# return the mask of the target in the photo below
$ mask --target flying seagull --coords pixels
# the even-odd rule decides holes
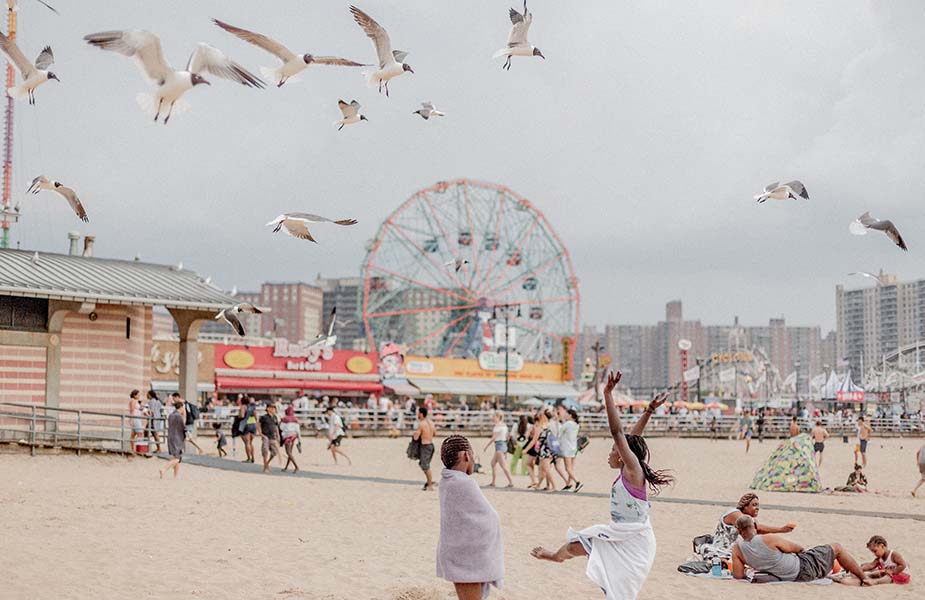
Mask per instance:
[[[444,266],[449,267],[454,267],[455,271],[454,272],[458,273],[464,266],[469,264],[469,261],[461,258],[457,258],[453,260],[445,263],[444,262]]]
[[[849,231],[856,235],[866,235],[869,229],[881,231],[887,235],[895,244],[906,252],[908,249],[898,230],[890,220],[879,220],[871,216],[868,211],[866,212],[849,224]]]
[[[873,279],[877,282],[877,286],[884,285],[883,280],[878,275],[868,272],[852,272],[847,274],[850,276],[855,275],[863,276],[867,278]]]
[[[13,12],[18,10],[18,0],[7,0],[8,11]],[[59,14],[57,10],[53,7],[47,3],[42,0],[36,0],[54,13]]]
[[[368,85],[373,86],[378,85],[380,94],[384,86],[387,98],[389,95],[388,84],[390,80],[407,72],[414,73],[413,69],[407,64],[403,62],[408,52],[396,50],[392,50],[390,38],[386,30],[364,12],[351,4],[349,8],[357,23],[371,40],[377,54],[379,70],[364,72],[367,77]]]
[[[338,131],[342,130],[344,126],[357,123],[361,121],[369,121],[366,117],[358,112],[361,106],[357,100],[353,100],[348,104],[342,99],[337,102],[343,117],[334,123],[336,125],[340,125]]]
[[[301,239],[316,242],[312,236],[308,228],[308,223],[333,223],[345,226],[357,224],[357,219],[350,219],[332,220],[321,216],[304,213],[285,213],[280,215],[272,221],[266,224],[268,226],[275,225],[273,232],[278,232],[283,228],[288,235]]]
[[[249,303],[240,303],[233,306],[222,309],[214,318],[217,320],[223,320],[230,325],[241,337],[245,336],[245,331],[237,315],[240,313],[248,313],[263,314],[261,310]]]
[[[334,331],[337,320],[336,315],[336,304],[332,309],[328,328],[326,333],[323,331],[317,334],[315,342],[310,347],[333,347],[336,343],[337,338],[334,334]]]
[[[530,44],[528,40],[528,32],[533,20],[533,14],[528,12],[526,0],[524,0],[524,10],[522,14],[513,8],[509,9],[509,16],[512,23],[507,46],[494,54],[493,58],[505,56],[506,60],[501,69],[510,69],[512,56],[538,56],[546,60],[540,49]]]
[[[57,181],[51,181],[43,175],[38,175],[32,182],[26,193],[38,194],[42,190],[50,190],[56,192],[66,199],[70,206],[82,221],[88,222],[88,216],[76,193],[73,189],[63,185]]]
[[[767,185],[762,193],[754,196],[754,199],[759,203],[763,203],[769,198],[782,200],[803,198],[808,200],[809,196],[808,192],[803,184],[799,180],[795,180],[782,185],[778,181]]]
[[[339,57],[327,56],[315,56],[309,53],[297,55],[279,42],[264,35],[230,25],[217,19],[212,19],[216,25],[244,41],[254,45],[276,56],[282,63],[278,68],[261,68],[262,73],[269,79],[277,82],[277,87],[281,86],[288,80],[307,68],[311,64],[315,64],[352,67],[369,66]]]
[[[222,51],[201,41],[192,53],[184,70],[175,70],[164,59],[159,38],[156,34],[143,30],[126,30],[101,32],[87,35],[83,38],[90,44],[105,50],[110,50],[135,59],[146,77],[158,87],[153,94],[140,94],[137,99],[143,109],[151,109],[156,122],[166,104],[167,113],[162,123],[167,124],[175,104],[185,92],[199,84],[212,85],[202,75],[208,73],[249,87],[264,88],[264,82],[238,64],[229,59]]]
[[[35,104],[34,89],[52,79],[60,82],[57,76],[47,69],[54,63],[54,57],[51,48],[47,45],[38,55],[34,64],[29,61],[16,44],[0,31],[0,49],[8,61],[18,69],[23,80],[21,84],[7,89],[7,94],[11,97],[19,99],[28,98],[29,104]]]
[[[423,119],[427,120],[431,117],[440,117],[445,116],[445,113],[437,110],[432,102],[428,101],[422,103],[422,108],[414,112],[413,114],[419,114]]]

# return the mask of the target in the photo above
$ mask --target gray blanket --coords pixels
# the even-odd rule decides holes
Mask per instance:
[[[455,583],[482,583],[482,599],[488,596],[491,584],[500,589],[503,579],[503,547],[499,515],[484,496],[478,485],[471,477],[460,471],[443,469],[439,486],[440,516],[440,531],[436,561],[436,571],[438,576]]]

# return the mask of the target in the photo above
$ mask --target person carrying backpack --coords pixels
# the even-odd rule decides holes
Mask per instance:
[[[182,398],[179,393],[175,392],[171,395],[174,402],[183,402],[185,411],[185,428],[186,440],[196,448],[197,454],[202,454],[203,450],[196,442],[196,424],[200,416],[199,408],[194,404]]]

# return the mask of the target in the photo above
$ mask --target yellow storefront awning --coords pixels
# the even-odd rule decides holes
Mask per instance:
[[[408,377],[409,382],[426,394],[444,394],[474,396],[503,396],[505,391],[504,379],[439,378],[433,377]],[[566,383],[552,382],[530,382],[508,381],[508,395],[514,397],[565,398],[578,397],[578,391]]]

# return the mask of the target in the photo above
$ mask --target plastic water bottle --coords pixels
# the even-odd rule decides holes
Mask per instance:
[[[711,565],[711,575],[715,577],[722,577],[722,567],[719,558],[713,557]]]

